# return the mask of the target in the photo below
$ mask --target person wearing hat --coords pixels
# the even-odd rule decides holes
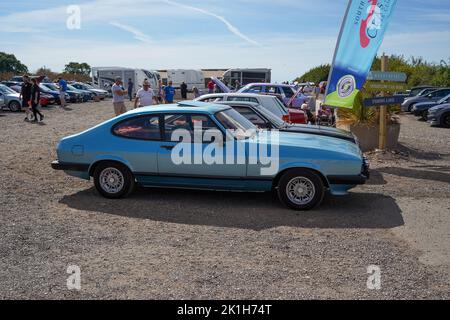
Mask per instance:
[[[150,83],[146,79],[143,84],[143,88],[139,89],[136,95],[134,106],[135,110],[137,107],[152,106],[154,101],[156,105],[157,103],[158,105],[158,100],[154,93],[153,89],[151,87]]]
[[[122,84],[122,80],[120,77],[116,77],[115,82],[112,87],[111,89],[113,97],[114,113],[115,111],[116,116],[120,115],[127,112],[127,111],[124,100],[125,100],[125,96],[127,95],[128,91],[123,88]]]

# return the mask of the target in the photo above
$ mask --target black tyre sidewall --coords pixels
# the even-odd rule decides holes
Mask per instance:
[[[322,180],[320,176],[316,173],[310,170],[304,169],[295,169],[287,172],[282,176],[279,182],[277,191],[280,201],[288,207],[295,210],[301,211],[305,211],[310,210],[316,207],[322,203],[324,196],[325,192],[325,188]],[[307,204],[303,205],[299,205],[294,203],[290,201],[286,193],[286,189],[287,185],[290,181],[297,177],[304,177],[310,180],[314,184],[315,190],[315,194],[313,200]]]
[[[446,119],[446,118],[450,117],[450,113],[445,113],[447,114],[442,115],[441,126],[447,128],[449,128],[450,126],[446,125],[445,121]]]
[[[18,112],[21,110],[21,106],[20,103],[19,103],[15,101],[11,101],[8,106],[8,109],[9,107],[10,111],[14,112]],[[17,108],[15,109],[12,108],[13,105],[16,105]]]
[[[96,166],[93,176],[94,178],[94,183],[97,190],[103,197],[110,199],[118,199],[123,198],[129,195],[133,191],[135,183],[134,178],[131,172],[126,166],[119,163],[111,162],[103,162]],[[108,193],[101,188],[100,184],[99,179],[101,172],[108,168],[114,168],[120,170],[124,178],[124,186],[120,192],[115,194]]]

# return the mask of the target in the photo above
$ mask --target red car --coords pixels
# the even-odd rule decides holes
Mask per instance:
[[[54,104],[56,102],[54,97],[53,96],[49,94],[41,93],[40,98],[40,105],[42,106],[46,106]]]

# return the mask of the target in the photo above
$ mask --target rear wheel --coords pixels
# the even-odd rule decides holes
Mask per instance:
[[[113,162],[103,162],[96,167],[94,171],[94,183],[97,190],[101,195],[107,198],[112,199],[117,199],[125,197],[129,195],[133,191],[135,184],[134,177],[130,171],[127,167],[119,163]]]
[[[422,112],[421,117],[424,121],[427,121],[428,119],[428,110],[426,110]]]
[[[19,102],[15,101],[11,101],[8,106],[11,111],[13,112],[17,112],[21,110],[21,106]]]
[[[442,126],[446,128],[450,128],[450,113],[447,113],[443,115],[442,118],[441,122]]]
[[[325,188],[322,180],[320,176],[312,171],[304,169],[297,169],[289,171],[282,176],[279,182],[277,191],[280,201],[290,208],[295,210],[304,211],[312,209],[317,206],[320,205],[323,200],[325,192]]]

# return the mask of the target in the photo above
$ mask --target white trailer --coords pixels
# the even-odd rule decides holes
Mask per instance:
[[[130,78],[134,85],[133,92],[133,96],[142,86],[143,82],[147,79],[150,83],[153,89],[155,90],[158,88],[158,84],[160,77],[157,72],[143,69],[137,69],[118,67],[93,67],[92,70],[92,81],[93,85],[98,87],[98,88],[110,91],[116,77],[121,77],[123,81],[125,89]]]
[[[201,90],[205,89],[205,79],[202,71],[198,70],[182,69],[176,69],[172,70],[167,70],[167,78],[168,82],[172,80],[174,88],[179,88],[184,81],[186,83],[189,91],[191,91],[193,87],[197,87],[200,91]]]

